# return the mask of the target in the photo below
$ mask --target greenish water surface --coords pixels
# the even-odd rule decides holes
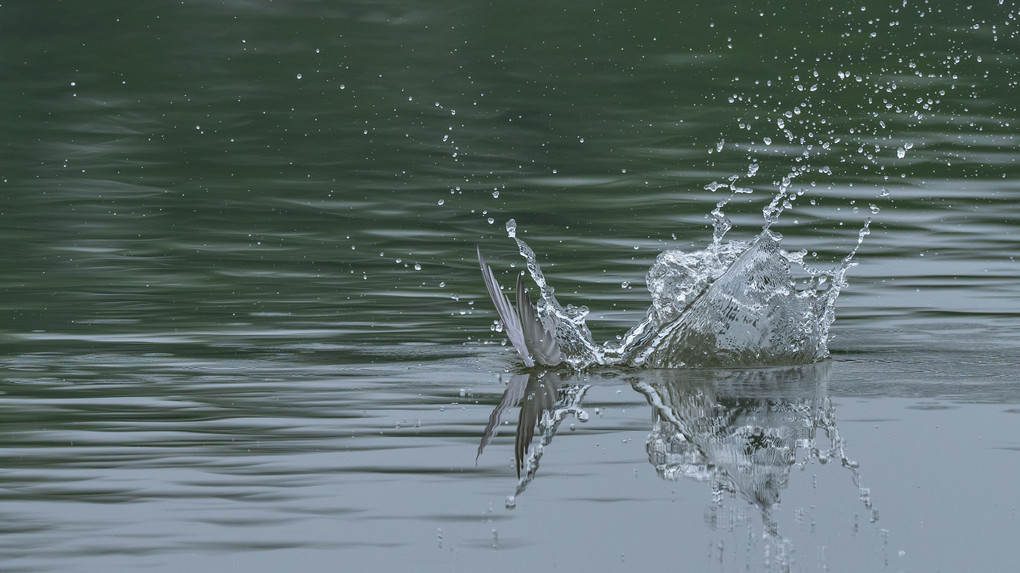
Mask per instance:
[[[1020,168],[1017,163],[1018,11],[1013,2],[647,3],[227,1],[215,2],[33,2],[0,5],[0,341],[0,516],[0,569],[6,571],[187,570],[377,570],[409,564],[426,571],[592,568],[599,571],[656,569],[839,571],[1009,570],[1017,561],[1020,382],[1017,371]],[[650,305],[643,276],[662,249],[702,249],[712,238],[711,212],[721,200],[734,226],[726,237],[748,239],[761,230],[764,209],[782,189],[792,202],[773,227],[812,264],[831,267],[853,248],[866,218],[872,223],[837,305],[827,366],[790,389],[770,375],[758,386],[700,372],[682,383],[658,372],[615,370],[566,375],[565,383],[590,386],[583,405],[589,422],[566,422],[513,512],[503,506],[516,486],[509,426],[474,460],[482,429],[518,362],[503,342],[474,257],[480,244],[505,285],[524,265],[503,225],[513,217],[562,303],[588,306],[596,341],[622,335]],[[811,399],[819,438],[845,447],[857,470],[806,456],[782,485],[771,513],[706,478],[664,479],[643,445],[655,441],[647,388],[664,386],[746,413],[769,401],[798,405]]]

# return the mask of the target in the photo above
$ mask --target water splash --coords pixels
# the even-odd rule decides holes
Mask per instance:
[[[546,280],[531,248],[517,236],[515,220],[507,223],[508,234],[514,238],[540,291],[539,314],[548,330],[554,333],[568,363],[578,369],[599,364],[673,368],[677,367],[794,365],[815,362],[828,357],[828,335],[835,318],[835,305],[864,237],[869,233],[870,219],[863,222],[855,247],[831,268],[817,268],[805,263],[806,252],[784,250],[779,221],[809,190],[810,213],[825,209],[816,200],[824,195],[810,190],[827,180],[847,173],[880,190],[875,201],[888,198],[889,173],[900,165],[914,144],[897,135],[889,114],[908,113],[914,100],[926,113],[915,111],[910,122],[920,122],[946,95],[938,81],[905,87],[903,77],[935,78],[901,56],[902,46],[868,39],[869,57],[899,62],[907,67],[895,73],[860,73],[852,71],[860,56],[850,54],[807,60],[797,54],[791,56],[791,74],[779,77],[736,80],[729,102],[740,108],[733,124],[723,128],[708,153],[719,158],[740,158],[730,175],[705,185],[705,191],[724,193],[710,213],[713,230],[710,243],[704,249],[690,252],[671,250],[661,254],[646,276],[652,302],[644,318],[619,340],[596,345],[585,322],[588,308],[561,307]],[[762,206],[761,232],[746,242],[727,239],[734,224],[725,212],[732,203],[742,203],[757,190],[768,189],[772,197]],[[868,30],[876,25],[871,15],[849,10],[839,15],[840,29],[848,19]],[[863,113],[864,121],[847,123],[845,106],[852,101]],[[843,195],[857,214],[857,197]],[[872,202],[872,215],[880,209]]]
[[[554,334],[565,361],[576,368],[584,368],[590,365],[603,362],[602,351],[595,343],[585,320],[589,312],[586,306],[576,307],[570,304],[565,308],[556,300],[553,287],[548,285],[534,252],[524,241],[516,236],[516,220],[510,219],[506,224],[508,236],[516,241],[520,253],[526,260],[529,273],[539,289],[540,297],[537,303],[538,314],[546,329]]]
[[[762,231],[749,242],[723,240],[731,225],[722,210],[727,201],[721,201],[712,213],[715,226],[712,242],[703,250],[688,252],[673,249],[661,253],[645,277],[653,301],[645,317],[619,341],[596,345],[585,321],[589,311],[586,307],[561,306],[545,278],[534,251],[517,235],[515,220],[507,222],[508,235],[515,240],[539,291],[538,313],[546,327],[555,334],[566,362],[578,370],[597,364],[669,368],[692,367],[739,367],[808,364],[828,357],[827,336],[835,317],[835,301],[846,284],[845,276],[856,264],[854,258],[869,230],[870,218],[859,231],[857,245],[832,269],[818,269],[804,263],[805,252],[787,252],[781,246],[782,236],[770,228],[789,204],[783,189],[762,212],[766,216]],[[808,278],[795,282],[794,270]]]

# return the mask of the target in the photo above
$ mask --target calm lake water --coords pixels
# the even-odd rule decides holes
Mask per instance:
[[[1020,374],[1016,340],[1020,334],[1020,166],[1017,161],[1019,10],[1014,2],[701,3],[635,2],[502,3],[227,0],[215,2],[7,3],[0,7],[0,255],[0,367],[0,569],[7,571],[388,571],[643,570],[724,571],[1007,571],[1020,562]],[[733,226],[726,238],[747,239],[761,231],[764,211],[779,193],[790,203],[772,227],[813,266],[832,267],[855,246],[866,219],[872,220],[836,308],[828,361],[800,368],[655,371],[623,368],[527,375],[498,328],[474,258],[479,244],[505,286],[525,266],[504,226],[514,218],[563,304],[586,305],[595,340],[612,340],[640,320],[649,304],[644,275],[661,250],[703,248],[713,239],[710,214],[720,201]],[[563,423],[530,446],[542,465],[520,483],[514,465],[515,407],[476,462],[476,452],[490,414],[514,380],[551,391]]]

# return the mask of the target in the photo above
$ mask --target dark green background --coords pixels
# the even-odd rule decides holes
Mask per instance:
[[[644,307],[643,271],[661,248],[701,246],[709,239],[705,215],[724,193],[703,190],[760,164],[758,175],[737,182],[756,191],[729,206],[741,237],[751,236],[781,176],[807,162],[814,172],[794,180],[792,188],[806,193],[780,224],[791,249],[806,248],[828,261],[850,249],[863,216],[850,206],[882,208],[861,260],[896,257],[896,269],[860,268],[861,285],[886,300],[854,305],[853,314],[915,313],[914,303],[896,297],[896,287],[977,257],[988,264],[952,273],[988,280],[1015,251],[1015,23],[1004,6],[902,8],[874,3],[835,7],[812,4],[617,2],[556,4],[254,2],[104,3],[44,2],[6,5],[0,19],[4,268],[3,331],[13,334],[42,330],[92,334],[205,332],[222,341],[252,329],[324,328],[348,341],[461,343],[484,322],[456,317],[480,292],[471,259],[475,242],[505,253],[502,224],[513,216],[551,264],[550,279],[596,311]],[[923,312],[990,310],[939,299]],[[790,120],[796,139],[788,142],[775,122],[794,107],[802,111]],[[900,284],[880,286],[869,280],[892,271]],[[902,160],[895,153],[906,141],[914,145]],[[939,259],[919,260],[926,249],[938,250]],[[616,287],[625,279],[637,288],[623,293]]]

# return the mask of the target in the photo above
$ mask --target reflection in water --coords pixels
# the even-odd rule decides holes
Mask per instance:
[[[708,515],[709,526],[714,527],[726,493],[738,495],[761,511],[767,535],[778,538],[777,525],[770,515],[789,479],[790,470],[815,461],[823,464],[834,459],[850,471],[865,506],[871,508],[869,492],[860,486],[857,464],[848,457],[836,426],[834,407],[827,394],[828,362],[803,367],[757,370],[653,371],[632,380],[632,386],[646,397],[653,410],[654,424],[647,442],[648,459],[663,479],[678,480],[685,477],[709,483],[713,494],[713,506]],[[872,510],[872,520],[877,520],[877,513]]]
[[[477,452],[479,457],[484,448],[497,433],[502,415],[507,407],[521,402],[515,441],[515,462],[519,481],[514,495],[507,499],[507,508],[514,508],[516,496],[523,492],[535,476],[545,448],[551,441],[565,415],[572,414],[582,422],[588,421],[588,414],[581,409],[580,404],[591,385],[575,383],[564,383],[561,375],[555,372],[546,371],[527,374],[513,374],[501,401],[491,413]],[[532,450],[531,444],[537,430],[541,438]]]
[[[646,445],[649,461],[664,480],[692,479],[710,484],[712,502],[706,514],[707,525],[716,530],[727,499],[741,498],[761,511],[767,553],[784,571],[790,564],[790,543],[781,536],[772,513],[789,481],[791,470],[815,462],[825,464],[834,460],[849,471],[862,503],[869,511],[872,524],[878,519],[867,488],[861,487],[857,463],[850,459],[836,426],[834,405],[828,395],[829,362],[810,365],[768,369],[725,370],[641,370],[629,378],[633,388],[645,396],[652,408],[653,424]],[[508,508],[514,507],[516,498],[535,476],[544,447],[552,440],[562,419],[569,413],[584,421],[587,417],[580,405],[589,385],[571,381],[578,376],[546,372],[513,375],[501,401],[491,414],[478,450],[479,455],[496,432],[505,409],[521,401],[515,450],[519,481],[514,495],[507,499]],[[537,431],[542,440],[532,449],[528,448]]]

